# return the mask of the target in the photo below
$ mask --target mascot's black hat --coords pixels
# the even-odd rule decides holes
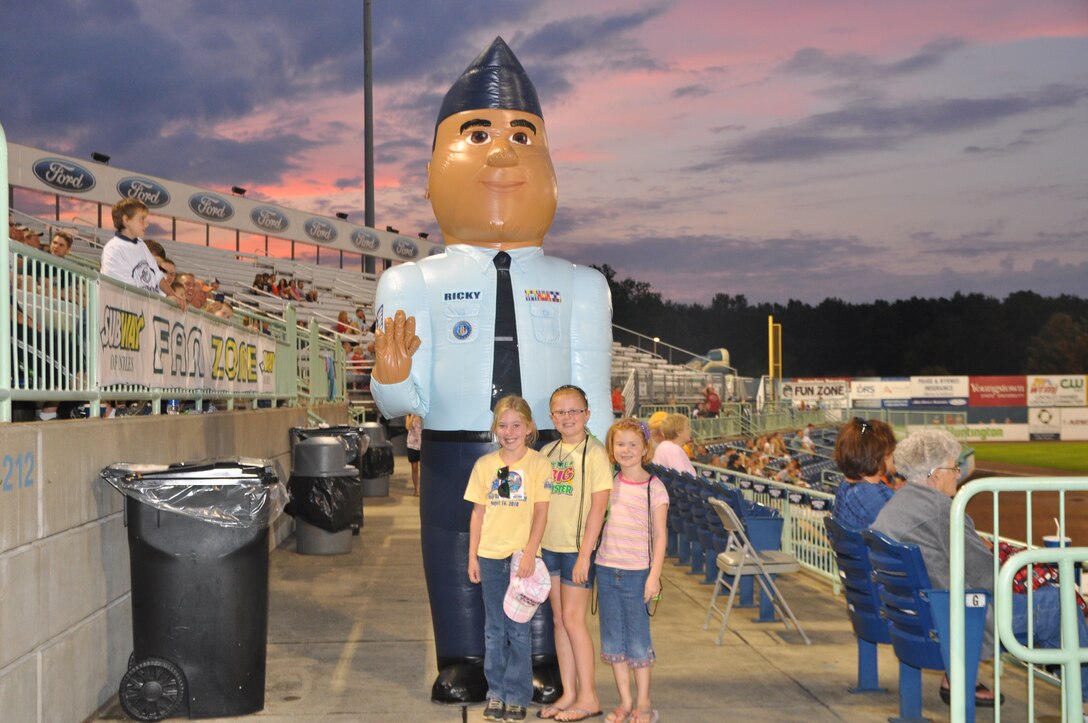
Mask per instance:
[[[496,37],[489,47],[482,52],[468,67],[451,87],[445,96],[438,115],[436,126],[451,115],[467,110],[490,109],[519,110],[543,117],[535,88],[522,66],[502,37]]]

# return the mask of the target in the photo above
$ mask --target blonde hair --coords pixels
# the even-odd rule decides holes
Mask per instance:
[[[617,464],[613,447],[615,436],[620,432],[633,432],[644,442],[644,448],[642,459],[642,463],[647,464],[652,460],[654,448],[653,442],[649,437],[649,428],[635,418],[629,417],[615,421],[608,431],[605,444],[608,456],[611,464]]]
[[[681,414],[668,414],[660,426],[660,431],[664,438],[671,441],[677,438],[684,428],[691,426],[687,417]]]
[[[499,399],[494,408],[491,429],[492,434],[497,434],[497,427],[500,416],[507,411],[513,411],[521,415],[528,424],[530,428],[526,439],[527,445],[531,446],[537,439],[537,431],[529,404],[522,397],[515,395],[509,395]]]

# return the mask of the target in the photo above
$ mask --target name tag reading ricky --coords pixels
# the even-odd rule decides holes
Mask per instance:
[[[982,608],[986,607],[986,595],[975,593],[969,593],[965,595],[965,607],[970,608]]]

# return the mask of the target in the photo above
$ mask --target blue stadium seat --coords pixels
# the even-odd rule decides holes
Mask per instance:
[[[899,543],[874,530],[866,530],[861,533],[867,547],[881,605],[881,614],[887,620],[893,648],[900,662],[899,681],[900,716],[888,720],[896,722],[927,720],[922,717],[921,669],[947,670],[949,655],[948,590],[933,590],[920,551],[916,545]],[[966,720],[974,721],[975,691],[989,593],[981,590],[967,590],[968,597],[984,601],[980,606],[968,606],[965,610],[965,661],[967,700]]]

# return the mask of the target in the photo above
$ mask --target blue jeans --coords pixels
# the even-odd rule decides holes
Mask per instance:
[[[1053,585],[1045,585],[1033,592],[1033,642],[1035,648],[1060,648],[1061,644],[1059,588]],[[1021,644],[1027,645],[1027,594],[1013,594],[1012,599],[1013,604],[1012,625],[1014,635]],[[1082,648],[1088,647],[1088,624],[1078,608],[1077,613],[1079,644]],[[1088,665],[1081,665],[1082,701],[1088,701]]]
[[[516,623],[505,614],[503,604],[510,578],[510,557],[498,560],[479,557],[481,582],[485,619],[484,631],[485,643],[484,674],[488,685],[487,698],[500,700],[507,705],[517,705],[528,707],[532,694],[532,675],[530,622]]]
[[[650,617],[644,600],[645,586],[650,569],[627,570],[598,565],[596,571],[598,588],[601,644],[601,659],[609,663],[624,663],[633,668],[651,666],[655,659],[650,632]]]
[[[573,578],[573,569],[578,557],[578,552],[558,552],[542,549],[542,557],[551,577],[559,576],[562,584],[577,588],[592,589],[593,582],[595,577],[595,552],[591,554],[587,581],[583,583],[574,583]]]

